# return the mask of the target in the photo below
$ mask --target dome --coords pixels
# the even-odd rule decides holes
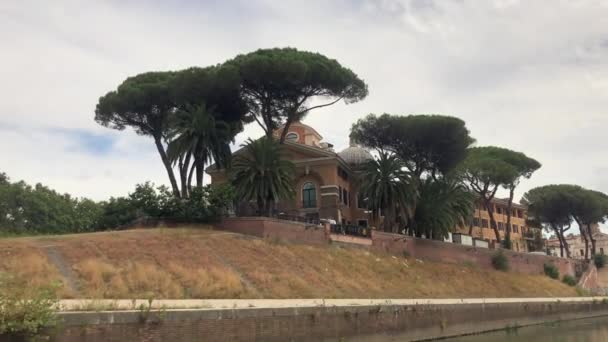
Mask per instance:
[[[359,165],[373,159],[373,157],[370,152],[363,148],[362,147],[351,144],[352,145],[345,149],[338,153],[338,154],[343,160],[349,164],[354,165]]]

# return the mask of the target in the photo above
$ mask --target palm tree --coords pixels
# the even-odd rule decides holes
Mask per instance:
[[[202,187],[204,166],[214,160],[218,167],[226,166],[230,160],[230,143],[233,139],[234,133],[230,126],[226,122],[216,119],[213,108],[209,108],[204,105],[189,107],[185,110],[177,112],[173,124],[173,140],[169,143],[167,154],[173,164],[179,163],[180,173],[182,180],[182,192],[191,192],[192,177],[196,173],[196,187]]]
[[[419,192],[420,195],[418,199],[413,221],[414,226],[410,227],[417,236],[424,234],[427,237],[437,238],[446,237],[448,232],[458,226],[462,226],[471,219],[474,209],[474,204],[475,196],[460,182],[446,178],[435,180],[430,177],[420,183]]]
[[[247,201],[256,201],[259,215],[269,215],[272,203],[281,200],[293,198],[295,193],[294,184],[295,167],[292,162],[281,158],[281,147],[276,141],[268,137],[263,137],[257,140],[248,139],[243,146],[242,152],[235,156],[232,165],[232,181],[237,194],[237,198]]]
[[[398,232],[397,219],[397,212],[404,218],[411,216],[409,212],[416,197],[416,192],[415,188],[412,184],[411,178],[408,172],[404,171],[405,166],[402,161],[395,156],[382,152],[377,159],[372,160],[364,165],[360,177],[361,181],[360,190],[363,195],[367,198],[367,206],[377,215],[381,210],[384,214],[384,222],[383,226],[385,231],[394,232]]]

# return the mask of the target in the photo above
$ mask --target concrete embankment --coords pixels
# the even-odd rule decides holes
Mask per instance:
[[[63,321],[61,328],[54,332],[51,341],[164,341],[179,342],[202,341],[333,341],[341,339],[349,341],[386,341],[396,337],[399,341],[413,341],[476,333],[500,329],[511,328],[560,320],[568,320],[608,315],[608,300],[600,297],[579,297],[575,298],[514,298],[492,299],[422,299],[376,300],[356,299],[334,300],[313,299],[307,300],[205,300],[153,301],[151,306],[148,301],[62,301],[60,317]]]

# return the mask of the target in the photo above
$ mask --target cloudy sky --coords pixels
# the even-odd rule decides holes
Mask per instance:
[[[311,113],[306,120],[339,149],[347,147],[350,124],[368,113],[439,113],[462,117],[480,145],[495,145],[522,151],[542,162],[543,168],[521,186],[518,197],[528,188],[549,183],[573,183],[608,192],[608,167],[606,130],[608,119],[608,1],[427,0],[257,1],[102,1],[55,1],[1,0],[0,7],[0,168],[14,180],[41,182],[63,192],[100,199],[127,194],[136,183],[149,180],[161,185],[167,179],[152,141],[128,131],[114,131],[97,125],[93,119],[97,99],[129,76],[152,70],[171,70],[215,64],[257,48],[290,46],[323,53],[355,71],[369,85],[370,97],[359,103],[347,105],[342,103]],[[262,134],[253,124],[237,137],[238,142]]]

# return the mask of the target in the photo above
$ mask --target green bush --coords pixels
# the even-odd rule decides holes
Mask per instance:
[[[6,337],[10,340],[25,340],[38,334],[41,329],[53,326],[57,323],[54,308],[58,302],[57,291],[58,286],[54,285],[42,287],[36,287],[28,286],[27,282],[5,274],[0,274],[0,338]]]
[[[573,276],[569,275],[564,275],[562,279],[562,282],[570,286],[576,286],[577,282],[575,278]]]
[[[598,269],[601,268],[602,268],[606,265],[607,259],[606,255],[600,254],[595,254],[593,258],[595,264]]]
[[[493,267],[497,270],[504,271],[508,271],[510,266],[508,258],[506,257],[502,251],[499,251],[492,256],[492,263]]]
[[[559,271],[556,266],[550,263],[545,263],[544,266],[544,273],[548,276],[553,279],[559,279]]]

